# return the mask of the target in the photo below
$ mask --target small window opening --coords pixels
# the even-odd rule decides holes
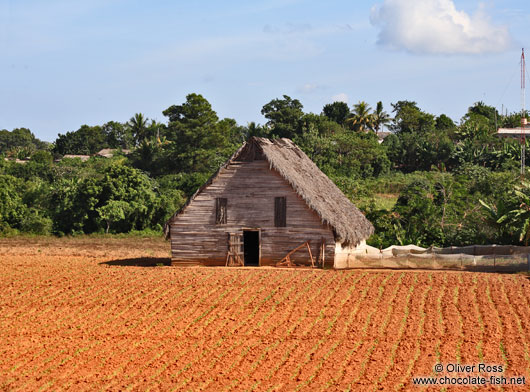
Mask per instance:
[[[216,224],[226,224],[227,222],[227,199],[225,198],[216,198]]]
[[[275,197],[275,217],[274,219],[275,223],[275,227],[286,227],[286,197]]]

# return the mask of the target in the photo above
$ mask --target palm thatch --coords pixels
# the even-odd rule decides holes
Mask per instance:
[[[264,138],[252,137],[211,177],[165,225],[165,235],[169,237],[169,225],[178,214],[183,211],[200,192],[214,181],[221,169],[228,166],[233,161],[252,161],[256,159],[263,159],[267,160],[271,168],[279,173],[292,187],[295,191],[307,204],[311,209],[317,213],[323,222],[328,224],[333,228],[337,241],[345,245],[357,245],[368,237],[374,232],[374,228],[358,208],[354,206],[340,190],[307,156],[304,152],[289,139],[284,138],[271,140]]]

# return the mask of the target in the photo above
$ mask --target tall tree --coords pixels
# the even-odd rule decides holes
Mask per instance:
[[[216,113],[212,108],[209,102],[200,94],[189,94],[186,98],[186,102],[181,105],[173,105],[162,113],[169,118],[169,122],[166,134],[168,139],[172,142],[167,149],[168,157],[166,161],[170,172],[181,172],[190,173],[195,172],[208,173],[218,168],[220,162],[229,156],[233,148],[232,143],[235,124],[234,120],[225,119],[220,121]]]
[[[96,210],[101,218],[110,221],[115,224],[115,229],[124,232],[136,229],[141,230],[149,226],[154,212],[155,200],[156,196],[153,188],[153,184],[148,176],[136,169],[121,165],[112,165],[103,172],[104,176],[102,180],[98,181],[97,185],[101,187]],[[125,220],[120,219],[122,212],[127,219]],[[97,210],[102,207],[105,208]]]
[[[132,133],[135,145],[139,145],[143,139],[148,138],[148,127],[147,123],[148,119],[141,113],[137,113],[129,120],[128,124]]]
[[[395,115],[391,129],[397,133],[405,133],[418,132],[423,133],[434,130],[435,126],[435,120],[433,115],[420,110],[416,103],[412,101],[399,101],[392,105]]]
[[[380,101],[376,103],[376,108],[373,114],[373,123],[374,129],[376,133],[377,134],[382,128],[390,123],[391,119],[388,113],[384,111],[382,102]]]
[[[499,115],[496,109],[492,106],[487,105],[482,101],[477,101],[473,106],[469,107],[468,111],[467,116],[474,114],[482,116],[489,120],[490,124],[494,124],[496,119]]]
[[[344,125],[346,120],[350,114],[349,106],[344,102],[337,101],[330,104],[326,104],[323,108],[323,114],[331,120],[341,125]]]
[[[260,137],[269,137],[269,133],[270,129],[269,129],[265,126],[263,126],[254,122],[250,122],[242,129],[242,133],[246,141],[247,140],[253,136]]]
[[[105,135],[108,146],[115,149],[117,148],[128,149],[134,146],[133,136],[131,132],[131,127],[118,122],[110,121],[105,123],[102,128]]]
[[[438,130],[449,130],[455,128],[456,126],[452,119],[447,116],[448,115],[442,114],[440,116],[436,117],[435,124],[435,128]]]
[[[83,154],[85,155],[94,154],[103,148],[108,147],[106,134],[101,126],[94,126],[82,125],[77,131],[59,135],[55,142],[53,152],[60,155],[71,154]]]
[[[122,221],[127,217],[129,212],[130,206],[127,202],[120,200],[109,200],[106,204],[96,209],[101,217],[106,223],[105,233],[109,233],[110,228],[111,224]]]
[[[25,128],[17,128],[10,132],[6,130],[0,130],[0,154],[5,154],[12,157],[21,159],[29,157],[34,152],[37,150],[44,150],[49,149],[50,143],[39,141],[29,129]]]
[[[374,117],[370,110],[372,110],[368,103],[364,101],[360,101],[353,106],[353,111],[351,117],[347,120],[352,126],[353,130],[361,132],[365,132],[374,128]]]
[[[188,128],[201,128],[214,126],[218,122],[218,117],[216,113],[212,108],[210,103],[200,94],[191,93],[186,96],[186,101],[181,105],[173,105],[163,111],[164,116],[168,117],[170,124],[177,125]],[[179,134],[178,136],[184,136]]]
[[[275,99],[264,105],[261,111],[262,115],[268,119],[267,125],[271,128],[271,135],[278,137],[284,137],[292,139],[295,135],[300,133],[299,129],[300,121],[303,115],[303,106],[298,99],[293,99],[286,95],[283,95],[283,99]]]

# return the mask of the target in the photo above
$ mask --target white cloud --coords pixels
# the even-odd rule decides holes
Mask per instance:
[[[344,93],[340,93],[331,97],[332,102],[341,102],[348,103],[348,95]]]
[[[450,54],[474,54],[504,51],[510,47],[512,40],[506,26],[493,25],[482,6],[472,15],[456,9],[453,0],[385,0],[382,4],[375,5],[371,11],[371,23],[380,28],[378,39],[378,44],[395,49],[402,49],[413,53]]]
[[[307,93],[305,94],[311,93],[316,90],[320,88],[321,87],[317,85],[312,83],[307,83],[302,86],[298,88],[298,92],[303,93]]]

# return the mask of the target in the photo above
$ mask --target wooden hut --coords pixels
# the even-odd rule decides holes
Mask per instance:
[[[314,260],[336,268],[347,267],[347,261],[374,231],[373,226],[324,173],[289,139],[269,139],[253,137],[247,142],[193,195],[182,209],[173,215],[165,225],[165,234],[171,241],[172,265],[234,265],[257,266],[276,265],[279,261],[309,264],[309,250]],[[284,259],[290,252],[300,247],[299,251]]]

